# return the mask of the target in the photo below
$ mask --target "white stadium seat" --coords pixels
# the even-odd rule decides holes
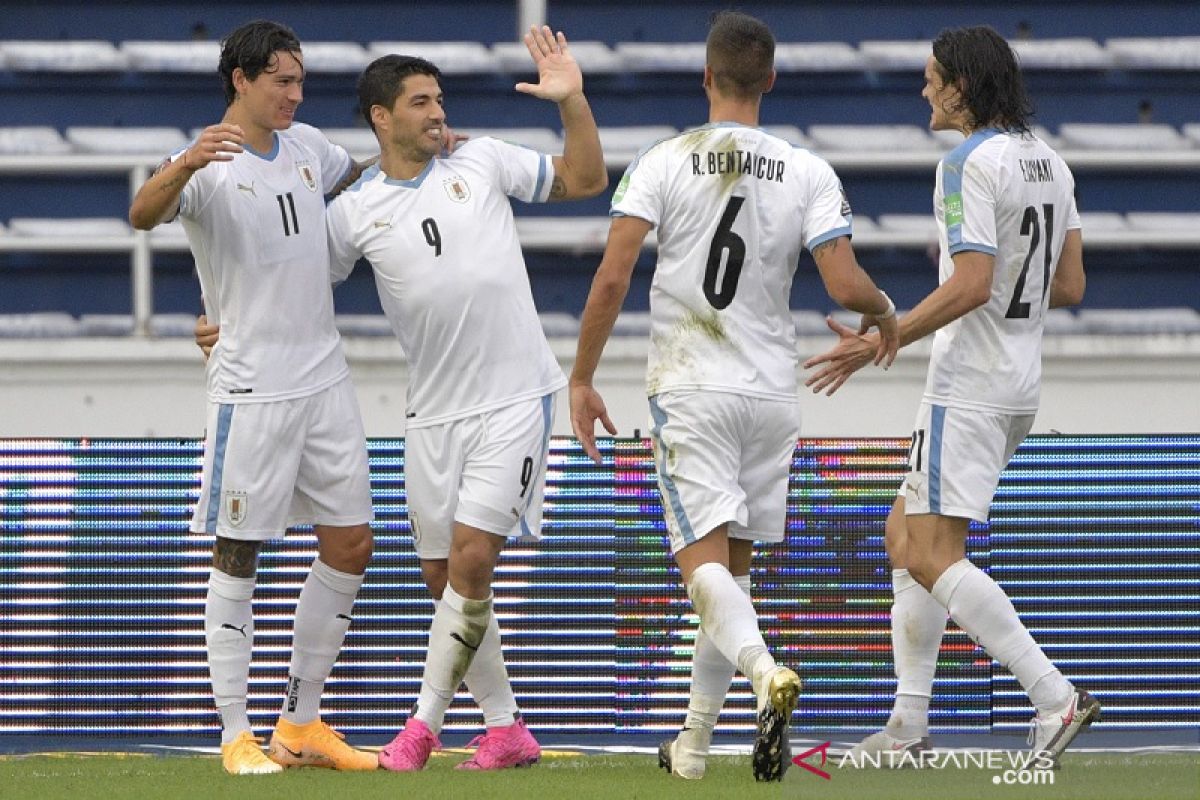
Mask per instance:
[[[1016,40],[1010,42],[1023,69],[1106,69],[1112,66],[1114,57],[1091,38],[1076,38]]]
[[[565,216],[561,217],[517,217],[515,221],[519,239],[523,249],[534,251],[557,251],[577,254],[603,251],[606,242],[610,222],[607,217],[589,217]]]
[[[600,41],[569,41],[569,48],[585,75],[594,74],[609,74],[619,72],[624,69],[624,59],[606,44]],[[496,58],[499,69],[512,73],[536,73],[536,69],[524,41],[515,42],[498,42],[492,45],[491,50]]]
[[[538,317],[545,335],[550,338],[557,337],[567,337],[574,338],[578,336],[579,330],[579,321],[574,315],[564,312],[540,312]]]
[[[78,72],[124,71],[128,64],[127,58],[111,42],[96,40],[64,41],[6,41],[0,42],[0,60],[12,71]]]
[[[813,125],[808,127],[808,134],[820,152],[828,151],[881,152],[914,151],[936,151],[943,148],[922,129],[915,125]]]
[[[74,317],[64,312],[37,312],[33,313],[0,315],[0,338],[52,338],[76,336],[80,331],[80,324]]]
[[[151,244],[156,249],[181,251],[189,248],[185,231],[181,223],[176,219],[167,223],[159,225],[149,232]]]
[[[858,48],[868,68],[879,71],[913,71],[919,74],[923,72],[928,58],[932,52],[930,42],[925,40],[913,41],[881,41],[867,40],[860,43]]]
[[[471,138],[479,138],[487,136],[531,148],[539,152],[555,155],[561,154],[563,146],[561,137],[555,131],[548,128],[491,128],[469,127],[455,130]]]
[[[876,220],[881,232],[891,232],[920,233],[926,235],[930,241],[936,241],[938,237],[938,230],[936,222],[932,214],[879,214]],[[859,221],[857,216],[854,221],[856,228]]]
[[[389,337],[393,336],[393,331],[386,317],[382,314],[336,314],[335,319],[335,324],[339,332],[344,336],[358,336]]]
[[[352,156],[359,160],[380,154],[378,141],[373,131],[366,127],[357,127],[355,128],[321,128],[322,131],[330,141],[346,149]]]
[[[9,234],[14,237],[47,238],[55,239],[85,237],[127,237],[133,231],[124,219],[103,217],[87,218],[24,218],[14,217],[9,220]]]
[[[1128,212],[1125,217],[1131,229],[1141,231],[1172,233],[1190,233],[1194,236],[1200,237],[1200,213],[1190,212]]]
[[[77,152],[112,154],[147,154],[159,157],[164,157],[187,146],[190,140],[180,129],[169,127],[118,127],[76,126],[66,128],[65,137]]]
[[[126,314],[84,314],[79,317],[79,334],[85,336],[110,337],[128,336],[134,332],[134,324],[132,315]]]
[[[126,41],[121,43],[121,51],[127,56],[130,68],[145,72],[183,73],[210,73],[216,76],[220,54],[220,43],[215,41]]]
[[[1124,216],[1118,212],[1082,211],[1080,215],[1083,233],[1086,238],[1091,233],[1117,233],[1127,231],[1131,228]]]
[[[1191,143],[1172,126],[1165,124],[1145,124],[1063,123],[1058,129],[1063,148],[1075,148],[1091,150],[1151,151],[1174,150],[1186,150],[1191,148]]]
[[[1200,123],[1189,123],[1182,126],[1181,130],[1184,136],[1192,143],[1193,147],[1200,147]]]
[[[1044,323],[1044,330],[1047,335],[1064,335],[1077,334],[1085,332],[1085,327],[1079,318],[1068,308],[1048,309]]]
[[[627,164],[633,160],[639,152],[658,141],[674,136],[679,132],[669,125],[646,125],[644,126],[608,126],[599,128],[599,135],[606,163],[610,165]]]
[[[864,56],[849,44],[844,42],[816,42],[812,43],[780,43],[776,45],[775,56],[775,68],[780,72],[817,72],[858,71],[864,68]]]
[[[193,339],[196,315],[184,313],[167,313],[163,314],[156,314],[151,317],[149,328],[151,336],[163,338],[182,338]]]
[[[302,43],[302,52],[305,70],[309,72],[326,73],[359,73],[372,59],[363,46],[353,42],[337,42],[333,41],[311,42],[307,41]]]
[[[447,74],[490,73],[496,71],[498,65],[496,57],[486,46],[479,42],[460,41],[440,42],[381,41],[369,43],[368,50],[371,59],[393,54],[416,56],[432,62],[442,72]]]
[[[635,72],[701,72],[706,62],[705,47],[704,42],[684,43],[641,42],[623,42],[616,45],[616,52],[622,59],[626,68]]]
[[[823,313],[812,310],[801,310],[793,309],[791,312],[797,336],[818,336],[833,335],[828,327]]]
[[[615,336],[636,336],[643,337],[649,335],[651,327],[650,311],[622,311],[615,321],[612,332]]]
[[[0,127],[0,155],[58,155],[71,152],[71,145],[52,126],[13,126],[11,127]]]
[[[1200,69],[1200,36],[1186,36],[1182,37],[1160,37],[1114,38],[1106,40],[1105,48],[1112,56],[1116,65],[1128,69],[1181,70],[1193,70]]]
[[[809,149],[813,149],[814,145],[810,138],[797,126],[791,125],[762,125],[761,128],[766,132],[782,139],[788,142],[794,146]]]
[[[1200,334],[1200,312],[1188,307],[1170,307],[1168,308],[1108,309],[1084,308],[1079,310],[1078,315],[1085,330],[1090,333],[1103,334],[1151,335],[1162,334]]]

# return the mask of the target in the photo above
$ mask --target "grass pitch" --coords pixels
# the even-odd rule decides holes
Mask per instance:
[[[417,774],[373,773],[340,774],[316,769],[292,770],[273,776],[230,777],[224,774],[216,757],[64,754],[7,757],[0,761],[0,797],[45,800],[86,800],[104,798],[172,799],[207,798],[262,800],[348,800],[388,798],[495,800],[539,800],[544,797],[589,800],[734,798],[742,800],[801,798],[808,800],[972,800],[1020,798],[1099,800],[1194,800],[1200,797],[1200,757],[1195,754],[1103,755],[1067,753],[1052,785],[1004,785],[993,782],[999,773],[977,769],[947,770],[839,770],[834,759],[825,766],[831,777],[827,780],[798,767],[791,767],[782,783],[756,784],[752,777],[748,757],[712,757],[702,782],[684,782],[658,769],[655,756],[644,755],[549,756],[534,768],[488,773],[457,772],[452,767],[465,756],[451,754],[435,756],[426,770]]]

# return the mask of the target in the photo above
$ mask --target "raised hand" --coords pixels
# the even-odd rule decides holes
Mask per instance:
[[[222,122],[205,128],[194,144],[182,155],[183,166],[193,171],[201,169],[214,161],[231,161],[234,154],[242,152],[244,139],[243,130],[239,125]]]
[[[540,29],[533,25],[524,37],[524,41],[538,70],[539,83],[532,84],[524,82],[516,84],[515,90],[558,103],[583,91],[582,74],[578,64],[570,53],[565,36],[561,31],[555,35],[549,26],[544,26]]]

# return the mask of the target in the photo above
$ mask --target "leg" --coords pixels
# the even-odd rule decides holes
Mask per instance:
[[[302,589],[295,612],[293,650],[289,671],[288,690],[279,721],[270,744],[271,758],[286,766],[317,766],[345,770],[372,770],[378,765],[374,754],[353,749],[342,741],[340,736],[320,720],[320,702],[326,682],[339,654],[352,619],[351,612],[373,549],[373,539],[369,524],[350,526],[315,525],[314,530],[318,544],[318,552]]]

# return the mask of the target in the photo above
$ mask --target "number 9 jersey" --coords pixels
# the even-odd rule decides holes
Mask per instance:
[[[1042,336],[1052,283],[1067,231],[1082,227],[1074,198],[1074,179],[1064,161],[1047,145],[1034,135],[986,129],[975,132],[942,159],[938,168],[933,204],[940,238],[939,283],[945,283],[954,272],[953,255],[969,250],[994,256],[991,296],[987,303],[936,331],[925,392],[925,399],[939,405],[1016,414],[1035,413],[1039,404]]]
[[[651,339],[648,359],[647,392],[650,397],[671,390],[708,389],[764,398],[796,399],[798,357],[789,300],[792,282],[802,247],[812,249],[828,240],[851,234],[851,211],[837,176],[824,160],[758,128],[724,122],[699,127],[651,145],[631,163],[614,194],[611,215],[643,218],[657,228],[658,259],[650,291]]]

